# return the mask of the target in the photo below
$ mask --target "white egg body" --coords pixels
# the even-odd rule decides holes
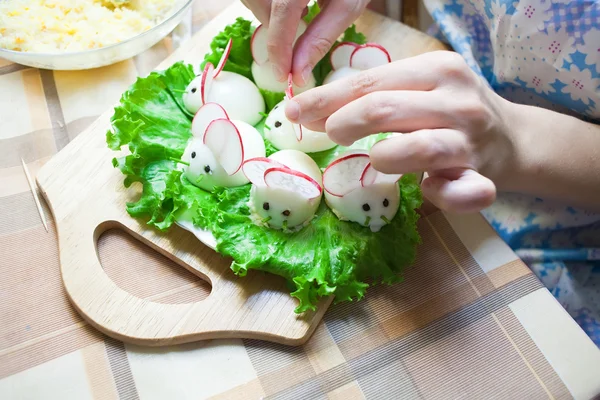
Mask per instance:
[[[379,231],[387,222],[392,220],[396,214],[400,203],[400,192],[398,184],[386,182],[374,184],[367,187],[360,187],[341,197],[333,195],[325,190],[325,200],[327,204],[340,220],[352,221],[360,224],[364,226],[369,226],[373,232]]]
[[[307,199],[295,192],[276,187],[253,185],[250,194],[250,208],[252,213],[258,221],[272,228],[278,229],[285,228],[292,229],[300,227],[309,222],[315,214],[320,204],[322,194],[312,199]],[[300,151],[292,150],[284,150],[273,154],[269,158],[274,160],[292,169],[308,176],[322,186],[322,174],[317,164],[308,156]]]
[[[302,127],[302,139],[298,141],[293,125],[285,115],[285,105],[288,100],[284,100],[272,109],[266,120],[266,125],[264,130],[265,138],[271,142],[276,148],[281,150],[286,149],[298,150],[305,153],[311,153],[318,152],[330,149],[336,146],[336,143],[329,139],[326,133],[313,131],[305,127]]]
[[[203,142],[203,137],[193,137],[186,148],[181,159],[191,165],[184,167],[186,178],[193,184],[207,191],[212,191],[215,186],[230,187],[240,186],[248,183],[248,180],[240,168],[237,172],[229,176],[212,152]],[[239,132],[244,150],[243,155],[244,159],[259,157],[265,157],[266,152],[264,142],[259,132],[247,122],[232,120]]]
[[[256,125],[262,118],[260,114],[265,111],[265,104],[258,88],[252,81],[242,75],[226,71],[221,71],[217,77],[213,79],[207,97],[207,101],[217,103],[223,107],[231,120],[239,120],[247,123],[251,125]],[[183,101],[186,108],[189,112],[195,114],[203,104],[201,93],[202,74],[193,80],[188,86],[183,96]]]
[[[183,103],[187,111],[194,114],[198,111],[203,104],[201,93],[201,89],[202,73],[193,79],[188,85],[185,90],[182,97]]]
[[[362,71],[349,67],[343,67],[337,70],[333,70],[328,74],[324,80],[323,84],[325,85],[332,82],[352,76],[359,74]]]
[[[250,195],[250,201],[252,205],[252,211],[271,228],[279,229],[285,228],[292,229],[302,225],[314,216],[319,204],[317,200],[307,200],[297,195],[296,193],[277,188],[253,186]],[[287,216],[283,213],[289,213]]]
[[[254,80],[259,88],[272,92],[279,93],[279,92],[284,93],[288,87],[287,80],[283,82],[278,81],[275,76],[273,70],[273,64],[269,61],[259,65],[255,62],[252,62],[251,69]],[[316,81],[312,73],[310,74],[309,81],[302,87],[295,85],[292,86],[294,94],[298,94],[315,87],[316,85]]]
[[[315,180],[318,184],[322,186],[322,172],[314,160],[303,152],[291,149],[277,151],[268,157],[292,169],[303,173]]]

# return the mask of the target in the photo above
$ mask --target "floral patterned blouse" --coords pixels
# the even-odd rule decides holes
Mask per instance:
[[[600,123],[600,0],[529,0],[521,1],[499,0],[424,0],[425,4],[437,24],[428,32],[450,44],[485,81],[500,95],[513,102],[541,107],[570,115],[595,123]],[[600,215],[564,204],[517,194],[500,194],[495,204],[482,213],[501,236],[521,257],[596,344],[600,347]],[[544,133],[539,131],[541,141]]]

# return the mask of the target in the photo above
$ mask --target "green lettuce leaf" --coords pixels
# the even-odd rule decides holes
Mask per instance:
[[[251,21],[239,17],[233,24],[226,26],[222,32],[215,36],[210,45],[211,52],[206,54],[201,66],[201,71],[208,61],[216,67],[221,59],[229,39],[232,39],[232,47],[228,59],[224,66],[224,70],[240,74],[253,81],[251,70],[251,65],[253,60],[250,45],[251,39],[254,29],[251,25]]]
[[[265,139],[265,144],[266,156],[268,157],[279,150],[269,141]]]
[[[416,211],[422,200],[417,179],[411,175],[404,176],[399,183],[402,196],[401,205],[395,218],[377,234],[355,223],[339,221],[323,201],[311,223],[298,232],[286,232],[259,227],[251,223],[248,205],[250,184],[235,188],[218,188],[211,194],[191,184],[176,166],[191,136],[191,117],[182,104],[181,92],[194,77],[193,66],[177,63],[167,69],[151,73],[148,77],[138,79],[123,95],[111,119],[111,127],[106,136],[107,145],[116,151],[127,145],[130,155],[113,159],[113,165],[125,175],[124,184],[127,188],[135,182],[141,183],[142,189],[139,200],[126,204],[130,216],[143,219],[158,230],[165,231],[183,215],[194,215],[194,222],[198,227],[210,230],[217,240],[217,252],[233,258],[232,271],[241,276],[254,269],[282,276],[288,283],[292,295],[299,300],[298,313],[315,309],[320,297],[334,295],[337,302],[361,299],[370,283],[393,283],[402,279],[402,271],[414,261],[417,244],[421,241],[415,226],[419,217]],[[231,54],[236,53],[229,67],[250,74],[251,55],[249,51],[250,22],[239,19],[216,38],[206,59],[217,62],[229,37],[239,37]],[[367,149],[389,134],[379,134],[360,140],[348,148],[339,146],[324,152],[309,154],[323,169],[337,156],[348,149]],[[284,95],[262,92],[267,102],[278,103]],[[344,36],[360,42],[365,39],[351,27]],[[265,141],[268,156],[278,150],[269,141]],[[262,133],[264,119],[255,127]],[[241,43],[246,43],[247,48],[236,48]],[[324,79],[326,67],[321,72]]]
[[[345,30],[345,31],[340,42],[351,42],[359,44],[363,44],[367,43],[367,40],[365,35],[361,33],[356,31],[356,27],[354,24]]]
[[[268,113],[279,103],[283,100],[285,96],[285,92],[273,92],[259,88],[259,90],[265,101],[266,108],[266,112]]]
[[[320,7],[316,1],[308,7],[308,11],[307,15],[304,16],[303,19],[307,24],[311,23],[314,18],[320,13]]]
[[[162,230],[168,229],[173,222],[172,214],[182,207],[191,204],[191,199],[182,197],[185,193],[180,187],[180,172],[175,171],[176,164],[168,160],[180,158],[191,136],[191,121],[184,111],[180,91],[184,89],[194,77],[192,66],[179,62],[164,71],[152,72],[147,78],[139,78],[123,95],[111,119],[112,129],[107,132],[106,140],[110,149],[119,150],[124,146],[128,146],[130,154],[113,160],[113,165],[125,175],[124,185],[128,187],[135,182],[141,182],[144,186],[139,202],[127,204],[127,211],[134,217],[149,216],[148,224]]]
[[[196,202],[209,197],[207,193],[186,182],[181,171],[175,168],[175,162],[162,160],[149,163],[143,170],[141,176],[143,184],[142,195],[137,202],[127,203],[126,207],[129,214],[134,217],[149,217],[148,224],[162,231],[167,230],[175,221],[175,216],[180,212],[193,208]]]
[[[107,132],[107,143],[112,150],[119,150],[123,145],[128,145],[133,157],[141,157],[147,161],[180,157],[191,135],[190,131],[191,121],[181,109],[181,94],[174,95],[171,90],[184,90],[193,76],[193,68],[180,62],[170,67],[167,71],[153,72],[146,78],[139,78],[123,95],[111,119],[112,129]],[[179,79],[174,79],[173,76],[186,76],[189,80]]]

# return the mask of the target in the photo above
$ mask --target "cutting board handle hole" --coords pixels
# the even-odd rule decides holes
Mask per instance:
[[[210,295],[212,287],[208,281],[190,272],[174,261],[166,257],[131,234],[128,229],[117,222],[112,221],[101,224],[96,230],[95,235],[98,258],[106,275],[118,286],[123,290],[139,298],[144,298],[158,303],[175,304],[193,303],[204,300]]]

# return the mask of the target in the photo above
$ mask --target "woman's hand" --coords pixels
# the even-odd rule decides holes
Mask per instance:
[[[319,60],[323,58],[337,39],[354,21],[363,11],[370,0],[318,0],[322,12],[311,22],[304,34],[298,39],[294,49],[292,45],[301,19],[306,13],[309,0],[242,0],[243,4],[253,12],[257,19],[268,27],[268,50],[269,58],[274,65],[275,76],[281,81],[287,79],[289,72],[293,73],[294,82],[299,86],[303,86],[312,70]]]
[[[502,185],[518,167],[519,162],[510,132],[512,104],[498,96],[469,68],[461,56],[451,52],[442,51],[429,53],[396,62],[366,71],[352,77],[310,90],[294,97],[286,106],[286,115],[291,121],[300,123],[314,130],[326,131],[330,138],[338,144],[347,146],[361,138],[381,132],[401,132],[374,145],[370,152],[373,167],[384,173],[412,173],[427,172],[428,176],[421,185],[425,196],[440,209],[456,212],[469,212],[478,211],[490,205],[496,197],[496,184]]]

